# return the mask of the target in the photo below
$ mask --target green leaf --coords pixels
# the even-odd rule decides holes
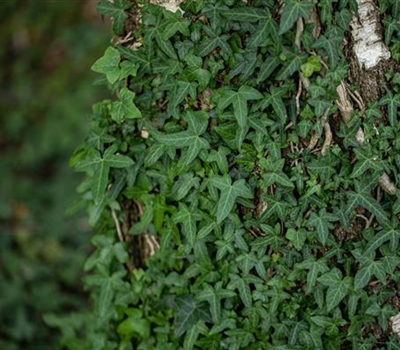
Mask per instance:
[[[115,35],[119,35],[123,34],[124,28],[124,21],[128,16],[125,11],[131,7],[134,4],[125,0],[117,0],[113,1],[105,0],[101,0],[97,5],[97,11],[102,14],[113,18],[113,28]]]
[[[236,92],[226,89],[220,89],[220,95],[218,101],[218,107],[222,110],[226,109],[230,105],[232,104],[234,112],[234,115],[240,128],[245,128],[247,124],[247,117],[248,113],[247,100],[255,100],[263,98],[263,95],[259,91],[254,88],[244,85]]]
[[[354,167],[351,176],[352,178],[356,178],[362,175],[368,170],[372,170],[377,171],[385,169],[383,163],[377,156],[372,154],[370,147],[367,148],[355,149],[354,150],[357,158],[357,162]]]
[[[111,278],[107,277],[109,278],[103,278],[103,280],[100,286],[100,292],[99,296],[98,303],[99,316],[104,318],[111,305],[114,294],[113,286]]]
[[[94,72],[105,74],[108,81],[112,84],[116,82],[120,77],[120,68],[119,70],[120,55],[118,50],[112,47],[108,47],[105,52],[104,55],[95,62],[94,63],[91,68]]]
[[[318,281],[322,283],[323,285],[328,287],[326,295],[326,303],[328,312],[334,309],[344,299],[348,292],[351,287],[352,281],[350,277],[345,277],[344,280],[340,270],[334,267],[331,271],[325,274],[318,278]]]
[[[117,149],[117,145],[114,145],[105,150],[103,158],[98,151],[94,150],[90,151],[87,158],[77,163],[76,168],[80,170],[84,170],[93,173],[92,180],[92,195],[95,203],[99,203],[102,199],[105,193],[108,183],[109,167],[123,168],[131,166],[134,164],[132,159],[126,156],[120,155],[114,155]]]
[[[165,23],[162,27],[161,31],[163,40],[168,40],[172,37],[179,32],[185,36],[189,36],[190,34],[189,28],[190,22],[182,17],[182,13],[179,11],[173,12],[168,11],[164,12],[165,18]]]
[[[201,301],[205,301],[209,304],[211,316],[214,323],[218,323],[220,322],[221,312],[221,308],[220,299],[219,297],[214,290],[209,284],[205,283],[203,286],[203,290],[199,292],[196,296],[197,300]]]
[[[210,182],[212,185],[220,190],[220,197],[218,201],[217,210],[217,223],[221,223],[230,213],[235,204],[237,197],[250,198],[254,197],[249,188],[245,184],[245,179],[238,180],[232,185],[230,176],[226,174],[222,177],[214,176],[210,178]]]
[[[184,349],[191,350],[194,348],[196,341],[199,335],[199,331],[197,325],[194,325],[186,334],[184,341]]]
[[[98,164],[94,173],[93,177],[92,188],[92,192],[93,200],[97,203],[101,200],[106,190],[108,184],[109,166],[105,163],[106,162],[102,159]]]
[[[261,21],[256,29],[252,34],[248,40],[247,44],[249,48],[255,48],[260,46],[262,47],[267,46],[269,37],[276,37],[277,32],[277,26],[272,17],[269,11],[268,12],[266,18]]]
[[[202,220],[202,217],[198,211],[192,208],[189,209],[182,201],[179,205],[179,210],[175,213],[173,218],[175,223],[182,223],[182,233],[186,238],[190,246],[193,247],[195,243],[196,239],[197,230],[197,226],[196,222]]]
[[[251,291],[248,283],[241,277],[235,274],[231,274],[230,277],[230,281],[228,284],[227,288],[230,289],[237,289],[239,292],[240,299],[242,300],[243,304],[247,307],[251,307],[252,305],[252,300]]]
[[[145,165],[147,167],[149,167],[157,162],[157,161],[166,151],[166,145],[158,143],[157,143],[148,148],[146,152]]]
[[[221,146],[219,146],[218,151],[212,149],[207,159],[207,162],[216,162],[221,173],[223,174],[227,174],[229,169],[228,167],[227,154],[228,156],[231,152],[228,148]]]
[[[237,21],[242,22],[257,22],[261,20],[265,21],[267,18],[268,12],[259,8],[255,8],[248,6],[243,6],[241,7],[231,8],[222,11],[222,15],[229,20]]]
[[[316,261],[314,257],[312,257],[307,260],[301,263],[297,264],[298,269],[299,268],[306,269],[308,270],[307,279],[307,291],[310,292],[312,291],[316,283],[319,274],[322,274],[328,271],[329,271],[329,269],[327,265],[326,259],[321,259],[317,260]]]
[[[272,73],[281,63],[281,62],[278,57],[274,56],[270,55],[272,56],[268,56],[266,60],[261,64],[259,74],[257,78],[257,84],[258,84],[266,80]]]
[[[205,26],[203,28],[208,35],[208,37],[205,37],[198,47],[197,56],[203,57],[207,55],[212,51],[218,47],[222,48],[222,51],[228,54],[232,54],[232,50],[228,42],[227,42],[230,37],[228,34],[220,35],[209,27]]]
[[[400,231],[398,227],[398,223],[394,222],[387,227],[375,234],[371,240],[369,241],[365,250],[365,254],[367,254],[374,251],[380,247],[389,240],[390,242],[390,247],[391,251],[395,251],[398,246],[400,235]]]
[[[180,337],[186,332],[193,327],[197,320],[198,312],[197,313],[198,304],[194,299],[192,295],[186,295],[178,300],[178,305],[175,322],[175,328],[174,333],[175,337]]]
[[[310,77],[314,72],[318,72],[320,71],[322,67],[321,60],[319,56],[310,56],[307,61],[307,62],[301,65],[301,69],[305,77]]]
[[[279,80],[285,80],[291,76],[294,73],[300,69],[301,65],[307,56],[303,54],[304,55],[298,55],[292,56],[292,59],[284,63],[284,67],[279,71],[277,78]]]
[[[335,214],[327,213],[325,209],[321,209],[318,214],[312,213],[310,217],[307,222],[307,226],[315,227],[317,234],[318,239],[324,246],[327,243],[329,234],[329,229],[333,229],[335,227],[330,223],[338,220],[338,218]]]
[[[331,31],[324,34],[326,35],[321,35],[317,41],[313,44],[313,48],[321,49],[325,51],[329,58],[329,64],[331,69],[336,67],[339,60],[339,54],[341,51],[340,47],[342,44],[342,35],[340,35],[335,31]]]
[[[264,201],[268,204],[267,208],[263,213],[261,216],[260,220],[261,222],[265,222],[274,214],[276,214],[281,220],[285,220],[287,214],[290,207],[289,203],[286,202],[280,198],[279,197],[271,196],[264,195],[263,197]]]
[[[387,225],[389,221],[387,214],[378,201],[371,196],[370,191],[370,184],[362,182],[355,181],[355,192],[351,191],[347,192],[347,196],[348,198],[346,214],[349,215],[351,214],[353,210],[359,206],[363,207],[369,211],[374,214],[379,223],[383,225]]]
[[[120,92],[120,96],[118,101],[112,103],[111,107],[110,112],[112,119],[118,123],[120,123],[126,119],[135,119],[143,117],[140,111],[133,102],[135,94],[130,91],[126,88],[122,88]]]
[[[281,17],[280,23],[279,34],[281,35],[285,33],[290,30],[299,17],[301,16],[306,20],[310,15],[313,4],[308,1],[300,0],[286,0]]]
[[[200,184],[200,180],[198,177],[194,177],[194,174],[190,172],[191,173],[186,173],[180,176],[178,180],[174,185],[171,190],[176,200],[180,200],[185,197],[192,187],[198,188]]]
[[[181,158],[181,162],[185,165],[189,165],[193,161],[194,161],[201,150],[210,148],[209,142],[205,139],[199,137],[197,133],[203,131],[199,128],[196,132],[189,130],[176,133],[168,134],[162,134],[154,131],[154,136],[156,140],[165,145],[176,148],[181,148],[188,147]]]
[[[286,238],[291,241],[296,249],[300,251],[303,247],[307,237],[307,231],[303,229],[296,230],[291,228],[289,228],[286,233]]]
[[[147,319],[143,318],[143,312],[138,309],[129,309],[129,316],[118,325],[117,330],[118,334],[127,337],[135,337],[139,336],[144,339],[148,339],[150,336],[150,327],[151,327],[150,323]]]
[[[229,8],[221,3],[219,2],[214,3],[216,4],[207,3],[203,8],[201,12],[201,13],[205,15],[209,18],[211,25],[212,28],[215,29],[220,25],[221,21],[221,17],[222,13],[226,12]]]
[[[391,126],[394,127],[397,125],[397,114],[398,108],[400,105],[400,95],[397,93],[393,95],[393,93],[389,90],[387,90],[387,92],[385,96],[383,96],[379,103],[380,106],[384,105],[387,106],[388,112],[389,121]]]

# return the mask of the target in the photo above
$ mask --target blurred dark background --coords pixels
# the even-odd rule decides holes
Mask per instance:
[[[59,349],[57,330],[46,326],[42,316],[49,313],[64,315],[87,308],[88,300],[82,289],[81,279],[84,261],[90,249],[90,232],[84,212],[66,215],[66,211],[79,199],[75,189],[81,178],[69,168],[68,160],[73,152],[84,140],[90,121],[91,105],[107,96],[104,86],[93,85],[96,75],[89,70],[92,63],[102,55],[111,38],[111,30],[96,11],[97,0],[0,0],[0,349],[8,350],[21,349]]]

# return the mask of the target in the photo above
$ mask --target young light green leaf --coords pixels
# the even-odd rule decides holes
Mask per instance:
[[[143,117],[140,111],[133,102],[135,94],[126,88],[125,87],[121,89],[119,99],[118,101],[112,103],[111,107],[110,112],[112,119],[118,123],[120,123],[126,119],[135,119]]]
[[[120,77],[120,71],[119,67],[120,57],[118,50],[112,47],[108,47],[105,52],[104,55],[95,62],[94,63],[91,68],[94,72],[105,74],[108,81],[112,84],[116,82]]]

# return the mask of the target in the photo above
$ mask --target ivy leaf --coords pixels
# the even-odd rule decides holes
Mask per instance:
[[[203,8],[201,12],[203,14],[209,18],[210,22],[212,28],[215,29],[220,25],[221,21],[221,17],[222,13],[230,9],[227,6],[223,5],[219,2],[217,2],[214,4],[207,3]]]
[[[264,201],[268,204],[267,208],[263,213],[260,218],[261,223],[262,222],[266,222],[273,214],[276,214],[281,220],[285,220],[287,214],[290,207],[291,207],[289,203],[288,203],[278,196],[272,196],[264,195],[263,197]]]
[[[133,165],[134,163],[132,159],[123,155],[115,155],[117,148],[116,144],[105,150],[103,157],[101,155],[97,150],[93,150],[89,153],[87,158],[76,164],[77,170],[82,170],[93,173],[92,184],[92,196],[95,203],[99,203],[104,195],[108,184],[109,171],[110,167],[121,168],[125,168]]]
[[[240,128],[245,128],[247,124],[247,117],[248,113],[247,102],[249,100],[255,100],[262,99],[263,95],[256,89],[249,86],[244,85],[236,92],[226,89],[220,89],[220,95],[218,101],[218,106],[222,111],[230,105],[233,105],[234,115]]]
[[[301,55],[289,55],[292,57],[289,57],[288,61],[284,63],[284,67],[279,71],[277,78],[279,80],[285,80],[291,76],[294,73],[299,70],[302,64],[306,59],[307,55],[303,54]]]
[[[219,146],[218,151],[212,149],[207,159],[207,162],[216,162],[221,173],[223,174],[227,174],[229,170],[228,164],[227,157],[231,152],[227,147]]]
[[[202,138],[193,131],[191,130],[187,130],[181,132],[169,134],[163,134],[155,132],[154,135],[157,141],[164,145],[176,148],[183,148],[187,147],[185,152],[181,159],[182,165],[189,165],[193,161],[194,161],[201,150],[210,148],[210,144],[206,139]]]
[[[237,8],[239,7],[223,10],[222,15],[229,20],[237,21],[242,22],[257,22],[261,20],[263,21],[267,20],[267,16],[268,12],[259,8],[255,8],[248,6],[244,6]]]
[[[388,226],[373,236],[373,238],[369,241],[365,250],[365,254],[367,254],[374,251],[380,247],[389,240],[390,242],[390,247],[391,251],[395,251],[397,249],[400,237],[400,230],[398,227],[398,223],[395,221]]]
[[[109,309],[111,305],[114,294],[114,292],[111,278],[109,277],[107,278],[103,278],[103,280],[100,286],[100,291],[98,303],[99,316],[104,317]]]
[[[190,22],[182,17],[182,13],[179,11],[173,12],[169,11],[165,11],[164,14],[165,18],[165,22],[161,30],[163,40],[168,40],[172,37],[178,32],[185,36],[189,36],[190,34],[189,28]]]
[[[268,10],[266,17],[261,21],[256,29],[252,35],[248,38],[247,44],[249,48],[255,48],[261,46],[261,47],[266,46],[268,42],[268,38],[272,36],[276,37],[278,32],[277,25]]]
[[[134,4],[125,0],[116,0],[112,1],[106,0],[101,0],[96,7],[99,13],[113,18],[113,28],[115,35],[119,35],[123,34],[124,26],[124,21],[128,16],[125,11],[131,7]]]
[[[230,281],[227,286],[228,289],[237,289],[239,293],[240,298],[245,306],[247,307],[251,307],[252,305],[252,299],[251,292],[249,284],[245,281],[245,279],[235,274],[231,274],[230,277]]]
[[[217,210],[217,223],[221,223],[230,213],[235,204],[237,197],[248,198],[253,198],[253,195],[249,188],[246,185],[244,179],[237,180],[232,185],[232,181],[229,175],[227,174],[221,177],[216,176],[210,177],[210,182],[212,185],[220,190],[220,197],[218,201]]]
[[[329,269],[327,265],[326,259],[321,259],[317,260],[316,261],[314,257],[310,257],[305,261],[296,265],[299,268],[308,270],[307,279],[307,292],[311,292],[316,283],[319,274],[322,274],[328,271],[329,271]]]
[[[354,285],[354,289],[357,290],[364,288],[369,282],[374,274],[382,283],[385,283],[386,277],[386,272],[383,263],[380,261],[376,261],[372,260],[366,265],[360,268],[357,272],[355,276]]]
[[[266,80],[278,66],[282,63],[279,59],[278,57],[271,55],[272,56],[268,56],[266,60],[261,64],[260,68],[260,72],[257,78],[257,84],[258,84]]]
[[[135,119],[143,117],[140,111],[133,102],[135,94],[126,88],[122,88],[120,92],[119,100],[112,103],[111,107],[110,112],[112,119],[118,123],[120,123],[125,119]]]
[[[303,247],[307,237],[307,230],[303,229],[296,230],[292,228],[289,228],[286,233],[286,238],[291,241],[296,249],[300,251]]]
[[[203,28],[207,35],[200,44],[198,50],[197,54],[201,57],[208,55],[212,51],[218,47],[222,48],[222,51],[228,54],[232,54],[232,50],[228,42],[230,36],[226,34],[220,35],[210,27],[204,26]]]
[[[184,203],[180,203],[178,211],[174,215],[173,219],[175,223],[181,223],[182,227],[182,232],[191,247],[195,247],[194,246],[196,239],[197,230],[197,226],[196,222],[202,220],[202,217],[198,210],[193,210],[193,208],[188,208]]]
[[[348,30],[352,17],[353,17],[351,13],[348,9],[343,8],[341,11],[336,13],[336,19],[338,24],[340,28],[344,30]]]
[[[299,17],[301,16],[306,19],[308,18],[313,5],[309,1],[299,0],[286,0],[281,17],[280,23],[279,34],[281,35],[285,33],[290,30]]]
[[[198,188],[200,184],[200,180],[199,178],[194,176],[194,175],[191,171],[190,173],[186,173],[180,176],[177,182],[176,182],[172,188],[171,192],[173,193],[175,199],[179,201],[180,200],[185,197],[192,187],[197,188]]]
[[[105,74],[108,81],[112,84],[116,82],[120,77],[120,68],[119,70],[120,55],[118,50],[112,47],[108,47],[105,52],[104,55],[95,62],[94,63],[91,68],[94,72]]]
[[[335,227],[330,222],[338,221],[338,217],[336,215],[329,213],[324,209],[321,209],[318,214],[312,213],[310,217],[307,221],[307,226],[315,227],[317,234],[318,239],[324,246],[328,242],[329,230]]]
[[[351,176],[353,178],[359,177],[364,174],[368,170],[380,171],[384,169],[382,162],[377,156],[373,155],[371,151],[371,147],[366,148],[355,148],[354,151],[356,155],[358,161],[354,166]]]
[[[335,68],[339,60],[338,52],[340,52],[340,46],[342,43],[342,35],[338,35],[337,31],[331,31],[322,35],[318,39],[313,45],[313,48],[321,49],[325,51],[328,56],[330,68]]]
[[[369,211],[374,214],[379,223],[383,225],[387,225],[389,220],[385,211],[379,202],[371,196],[370,191],[370,184],[363,182],[355,181],[355,191],[348,191],[347,194],[348,199],[346,213],[349,216],[355,208],[359,206],[363,207]]]
[[[265,189],[266,188],[274,184],[277,184],[286,187],[290,188],[294,188],[294,184],[290,180],[288,176],[284,173],[283,169],[285,161],[284,159],[279,159],[274,161],[270,158],[262,158],[260,161],[260,165],[263,171],[262,175],[263,178],[262,183]]]
[[[210,310],[213,322],[217,324],[220,322],[221,316],[221,299],[224,299],[237,296],[235,292],[228,290],[222,288],[222,282],[216,282],[215,289],[210,285],[206,283],[203,285],[203,289],[196,295],[196,299],[200,301],[206,301],[210,306]]]
[[[388,114],[389,120],[391,126],[394,127],[397,125],[397,114],[398,108],[400,105],[400,95],[398,94],[394,94],[389,90],[388,89],[386,95],[382,97],[383,98],[379,101],[379,105],[383,105],[387,106],[388,110]]]
[[[198,320],[198,313],[197,311],[199,306],[197,302],[194,300],[193,295],[189,294],[179,298],[177,301],[177,310],[175,322],[175,328],[174,333],[175,337],[180,337],[192,327]]]
[[[164,154],[165,154],[167,147],[163,144],[157,143],[153,145],[146,151],[145,166],[149,167],[157,162],[158,159]]]
[[[318,278],[318,281],[328,288],[326,295],[326,303],[328,312],[334,309],[344,298],[346,296],[352,285],[352,278],[347,276],[343,279],[342,272],[337,268],[333,268],[331,271],[325,274]]]

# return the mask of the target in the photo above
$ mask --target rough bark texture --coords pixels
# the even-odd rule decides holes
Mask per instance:
[[[351,22],[351,38],[350,47],[352,48],[350,56],[350,70],[352,82],[359,85],[362,99],[366,102],[370,102],[378,100],[384,94],[386,85],[385,74],[388,68],[390,56],[390,51],[383,42],[382,37],[382,29],[380,22],[379,9],[372,0],[357,0],[358,6],[358,12]]]

